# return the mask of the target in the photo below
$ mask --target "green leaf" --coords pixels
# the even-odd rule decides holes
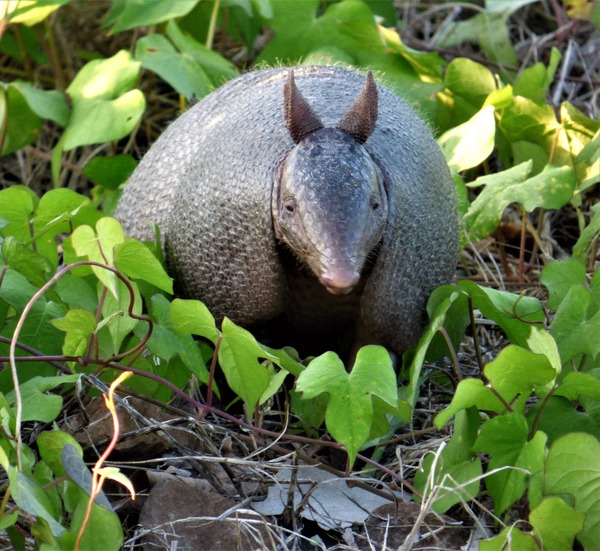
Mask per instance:
[[[551,444],[559,438],[567,434],[577,432],[586,432],[593,435],[600,435],[600,423],[596,422],[589,413],[584,411],[581,405],[574,403],[570,400],[560,395],[554,395],[545,403],[537,423],[537,430],[545,433],[548,437],[548,444]],[[535,419],[539,412],[542,402],[537,402],[531,407],[527,413],[528,421],[531,427]],[[556,392],[560,392],[560,388]]]
[[[177,333],[198,335],[208,339],[214,344],[218,341],[219,333],[214,318],[208,309],[202,302],[195,300],[190,300],[176,299],[170,304],[169,311],[169,316],[174,329]]]
[[[479,309],[485,317],[494,321],[502,328],[512,343],[522,346],[526,346],[527,340],[530,336],[531,330],[531,322],[544,322],[545,316],[540,303],[536,298],[521,296],[506,292],[480,286],[470,281],[464,280],[459,282],[458,286],[471,296],[474,308]]]
[[[485,0],[485,8],[487,12],[494,13],[498,12],[505,13],[512,13],[518,10],[522,7],[529,4],[536,2],[538,0]]]
[[[506,143],[505,140],[499,134],[498,142],[500,154],[504,155],[505,163],[508,165],[517,166],[521,164],[531,162],[532,164],[532,169],[531,173],[536,174],[540,173],[544,170],[548,163],[550,158],[549,154],[542,146],[535,143],[523,140]],[[503,143],[505,143],[505,147],[510,150],[504,153]]]
[[[464,98],[477,108],[481,108],[488,95],[496,90],[496,81],[492,73],[488,68],[467,58],[461,57],[457,57],[450,62],[446,70],[444,77],[444,82],[447,88],[455,94]]]
[[[568,166],[556,167],[547,166],[540,174],[528,178],[533,163],[529,161],[502,172],[481,177],[476,180],[469,187],[486,186],[472,204],[465,218],[467,226],[473,234],[479,238],[484,238],[495,230],[500,223],[503,212],[510,204],[517,203],[523,207],[527,212],[531,212],[536,208],[541,207],[548,210],[560,208],[566,204],[572,196],[575,185],[574,171]]]
[[[311,434],[311,428],[319,428],[325,420],[326,412],[329,400],[328,394],[322,394],[317,397],[310,400],[303,398],[302,393],[295,390],[290,390],[291,405],[291,409],[299,418],[307,434]]]
[[[172,323],[170,317],[170,307],[169,302],[164,296],[157,294],[152,297],[150,305],[150,314],[155,323],[152,333],[147,345],[151,352],[164,360],[168,361],[178,355],[188,370],[196,376],[202,382],[206,383],[208,379],[208,373],[203,356],[197,343],[190,334],[179,334]],[[141,324],[136,327],[136,335],[140,338],[145,335],[147,328]]]
[[[261,397],[269,385],[270,377],[268,370],[259,360],[264,359],[271,359],[268,354],[248,331],[236,325],[227,318],[225,318],[222,325],[222,339],[218,354],[220,366],[231,389],[243,399],[247,406],[249,412],[253,412]]]
[[[11,496],[19,508],[35,517],[44,519],[48,524],[54,536],[58,537],[62,535],[65,529],[55,518],[55,512],[51,500],[44,490],[33,480],[23,472],[11,468],[8,472],[10,483]]]
[[[499,535],[488,540],[481,541],[479,544],[479,551],[504,551],[508,549],[516,551],[541,551],[534,537],[528,534],[524,534],[517,526],[511,526],[505,528]]]
[[[63,384],[72,384],[76,382],[79,377],[79,374],[50,377],[36,376],[19,385],[22,403],[22,422],[31,421],[39,421],[47,423],[54,421],[59,414],[62,408],[63,401],[61,395],[51,394],[45,394],[45,392],[52,390]],[[6,394],[6,398],[13,404],[15,400],[14,390]]]
[[[72,116],[63,137],[64,150],[68,151],[76,147],[118,140],[128,135],[138,123],[145,109],[145,98],[142,92],[138,90],[131,90],[112,100],[91,98],[74,102]]]
[[[600,380],[588,373],[574,372],[570,372],[564,379],[554,394],[556,396],[564,396],[573,401],[579,401],[582,396],[591,398],[600,402]]]
[[[134,61],[127,51],[122,50],[109,59],[90,61],[81,69],[67,90],[73,101],[73,108],[70,120],[62,139],[63,149],[68,150],[76,147],[120,139],[130,133],[138,122],[145,108],[145,99],[141,90],[131,90],[137,79],[141,63]]]
[[[36,442],[42,458],[45,462],[52,470],[56,477],[60,477],[65,476],[66,472],[63,466],[62,450],[68,443],[73,449],[73,453],[75,453],[81,458],[83,458],[83,452],[80,446],[70,434],[57,430],[45,431],[38,435]]]
[[[399,417],[406,422],[411,422],[412,418],[412,414],[419,394],[419,387],[421,383],[421,371],[428,349],[436,334],[444,324],[447,313],[454,302],[460,298],[460,293],[454,291],[436,306],[434,312],[430,316],[430,321],[417,346],[405,359],[410,359],[408,374],[409,384],[405,387],[399,389],[401,398],[398,405],[399,411]]]
[[[438,39],[438,47],[452,47],[465,42],[479,44],[486,54],[487,59],[508,66],[518,66],[518,59],[512,46],[507,25],[509,12],[482,12],[473,17],[448,26]]]
[[[0,530],[4,531],[5,530],[15,525],[20,515],[20,510],[16,510],[12,513],[5,513],[0,520]]]
[[[564,260],[556,260],[551,262],[543,268],[540,279],[542,284],[548,288],[549,296],[547,307],[551,309],[557,309],[570,290],[573,285],[579,285],[587,287],[586,269],[583,263],[574,259],[568,259]]]
[[[28,243],[32,236],[30,222],[37,207],[39,200],[33,191],[27,186],[16,185],[0,191],[0,216],[9,223],[3,227],[0,231],[4,236],[13,235],[20,243]]]
[[[600,129],[600,122],[590,118],[568,102],[563,102],[560,107],[560,119],[568,137],[569,145],[568,150],[572,157],[578,157],[590,141],[592,141]]]
[[[87,356],[88,347],[91,335],[96,331],[96,321],[94,315],[89,311],[78,309],[72,309],[67,312],[65,317],[59,319],[51,320],[51,323],[60,330],[66,333],[63,348],[63,353],[67,356]]]
[[[8,236],[2,243],[2,255],[7,265],[24,275],[34,286],[39,287],[44,285],[53,271],[53,266],[47,257],[41,255],[26,246],[16,242],[12,236]]]
[[[466,328],[470,322],[467,295],[463,290],[455,285],[444,285],[439,287],[431,294],[427,304],[427,312],[430,319],[434,319],[437,308],[445,299],[450,298],[450,308],[445,312],[443,323],[445,329],[452,343],[454,350],[458,350],[465,333]],[[450,352],[446,340],[441,332],[437,332],[427,350],[426,361],[431,362],[435,361],[445,356],[450,356]]]
[[[531,511],[529,517],[529,522],[534,527],[534,532],[538,538],[543,544],[543,549],[552,550],[573,549],[575,535],[583,529],[585,515],[582,513],[578,513],[561,499],[552,497],[543,500],[541,504]]]
[[[484,105],[490,105],[495,106],[496,110],[500,110],[506,108],[512,102],[513,98],[513,91],[512,86],[508,85],[506,86],[495,90],[490,93],[485,100]]]
[[[219,86],[226,81],[239,75],[239,72],[235,65],[223,56],[207,47],[193,38],[188,34],[183,33],[174,20],[170,20],[166,27],[166,32],[168,37],[179,51],[185,56],[189,57],[205,72],[213,86]]]
[[[521,141],[526,141],[536,145],[543,149],[547,157],[546,163],[550,162],[556,166],[573,167],[573,158],[578,153],[571,151],[568,134],[563,126],[558,121],[554,109],[546,103],[537,102],[521,96],[515,96],[510,104],[502,112],[499,127],[508,141],[514,144]]]
[[[330,61],[355,61],[357,65],[370,65],[374,68],[378,59],[375,54],[385,52],[383,43],[372,13],[365,3],[347,0],[329,5],[322,15],[318,16],[319,0],[304,0],[300,2],[290,2],[286,0],[272,0],[274,14],[270,24],[276,35],[258,57],[258,61],[273,64],[280,61],[295,62],[314,53],[324,50],[335,55]],[[397,73],[397,68],[389,63],[390,70]]]
[[[60,456],[63,470],[69,477],[87,496],[91,496],[92,486],[92,474],[83,460],[81,450],[79,445],[75,445],[67,441],[62,448]],[[104,492],[100,492],[96,497],[94,501],[106,510],[112,512],[113,508]]]
[[[98,306],[98,301],[96,289],[97,287],[97,280],[92,276],[86,279],[75,276],[71,271],[59,279],[56,284],[55,288],[60,298],[71,308],[78,308],[92,312],[95,312]]]
[[[332,436],[339,442],[345,446],[348,453],[350,465],[352,465],[360,448],[368,440],[373,422],[373,396],[377,396],[386,403],[394,407],[397,403],[396,378],[389,354],[382,346],[367,346],[360,349],[351,372],[347,373],[343,364],[335,353],[328,352],[314,359],[301,374],[296,383],[296,389],[303,394],[303,398],[312,399],[323,393],[328,393],[330,397],[326,413],[326,425]]]
[[[546,496],[567,494],[573,497],[575,510],[586,515],[583,528],[576,536],[586,549],[592,549],[598,544],[597,536],[600,531],[600,442],[594,436],[583,433],[571,433],[557,440],[550,448],[546,462],[546,477],[544,493]]]
[[[480,485],[479,478],[482,473],[482,466],[480,458],[473,456],[472,447],[476,439],[480,421],[478,412],[476,408],[470,408],[457,414],[451,439],[441,452],[437,458],[431,453],[426,456],[416,473],[414,481],[415,486],[424,497],[436,492],[433,510],[438,513],[443,513],[456,504],[469,501],[478,495]],[[435,473],[430,471],[435,468]]]
[[[595,2],[592,6],[590,17],[590,22],[593,23],[596,28],[596,29],[600,29],[600,4],[596,3]]]
[[[600,352],[600,340],[598,336],[600,332],[600,310],[590,291],[582,286],[574,285],[561,303],[550,326],[550,332],[556,340],[560,353],[563,365],[570,360],[581,354],[585,354],[594,359]]]
[[[65,316],[65,310],[56,303],[47,301],[43,297],[38,299],[28,314],[18,337],[18,341],[38,350],[43,350],[46,355],[58,355],[62,352],[63,335],[48,322],[52,319]],[[26,279],[12,270],[8,270],[5,275],[0,290],[0,298],[21,312],[23,306],[37,289],[29,284]],[[49,375],[55,373],[56,369],[45,362],[41,361],[19,366],[20,377],[22,381],[29,379],[34,375]],[[1,334],[12,339],[19,317],[13,317],[11,321],[2,328]],[[10,371],[1,371],[0,376],[0,381],[10,379]],[[29,355],[29,352],[17,349],[17,355]],[[0,344],[0,349],[7,350],[8,345]]]
[[[173,281],[167,274],[159,261],[144,244],[136,240],[128,239],[123,243],[117,244],[114,249],[115,265],[119,270],[132,279],[140,279],[149,283],[168,293],[173,294]]]
[[[287,372],[297,378],[303,370],[304,372],[305,366],[300,361],[296,350],[290,347],[286,347],[282,349],[275,349],[262,345],[263,349],[269,353],[271,358],[276,358],[275,362]]]
[[[39,253],[49,258],[55,268],[58,264],[57,236],[70,233],[73,229],[83,224],[94,225],[101,218],[101,214],[91,203],[90,199],[67,188],[52,189],[43,195],[36,210],[33,224],[36,246]]]
[[[543,355],[547,358],[550,365],[558,376],[561,371],[561,364],[560,357],[556,343],[552,336],[546,331],[532,327],[531,335],[527,341],[530,351],[534,353],[534,354]]]
[[[271,363],[267,367],[270,377],[268,386],[259,398],[259,405],[263,405],[275,395],[281,388],[285,379],[289,373],[285,369],[275,370],[275,364]]]
[[[487,159],[494,149],[495,128],[494,107],[488,104],[466,122],[447,131],[437,140],[452,171],[459,172],[477,166]]]
[[[48,17],[52,13],[63,5],[67,4],[71,0],[45,0],[42,2],[17,2],[8,4],[8,18],[11,23],[19,23],[30,27],[39,23]]]
[[[555,73],[562,56],[561,52],[556,48],[552,47],[550,59],[548,67],[539,62],[523,70],[514,86],[514,95],[526,97],[537,102],[544,102],[549,88],[553,81]]]
[[[546,356],[534,353],[524,348],[514,345],[508,345],[494,360],[485,366],[484,373],[493,388],[509,403],[518,398],[518,402],[512,406],[518,411],[522,411],[524,403],[533,391],[535,385],[545,385],[557,378],[557,373]]]
[[[583,230],[579,238],[573,248],[573,257],[582,262],[585,262],[592,249],[593,243],[598,240],[598,235],[600,235],[600,202],[591,207],[592,217],[588,225]]]
[[[594,137],[585,145],[585,146],[578,154],[576,160],[578,162],[586,162],[589,166],[600,161],[600,130],[595,133]]]
[[[100,219],[96,225],[96,232],[89,226],[80,226],[73,232],[70,238],[74,249],[77,255],[102,264],[113,265],[114,257],[114,246],[125,242],[125,238],[123,230],[119,222],[112,218],[105,217]],[[113,296],[117,297],[117,291],[116,278],[115,274],[105,269],[93,265],[92,269],[97,278],[110,290]]]
[[[518,413],[509,413],[491,419],[485,422],[481,428],[479,436],[472,449],[489,455],[491,459],[487,468],[488,475],[485,479],[486,486],[495,503],[494,512],[499,516],[524,495],[530,477],[542,471],[544,467],[546,436],[538,431],[533,438],[528,442],[529,428],[524,416]],[[503,469],[496,472],[492,472],[497,469]]]
[[[489,387],[484,385],[483,380],[470,378],[464,380],[459,383],[449,406],[434,418],[435,425],[440,429],[446,424],[451,417],[461,410],[475,407],[481,411],[489,411],[497,413],[503,413],[506,408],[500,400],[492,391]]]
[[[31,143],[36,139],[43,124],[43,120],[35,114],[33,110],[28,105],[27,101],[16,87],[10,85],[7,87],[0,85],[0,121],[6,120],[6,132],[1,153],[3,155],[9,154]]]
[[[142,301],[138,287],[134,282],[130,282],[133,290],[133,299],[132,298],[128,289],[122,281],[117,280],[117,299],[111,293],[105,297],[102,309],[103,320],[98,324],[98,332],[103,328],[107,327],[111,337],[111,345],[109,349],[104,349],[103,353],[111,356],[121,352],[121,346],[124,341],[138,325],[139,321],[129,316],[129,308],[132,300],[133,300],[132,313],[138,316],[142,314]],[[148,323],[142,322],[141,327],[146,331]],[[98,299],[100,300],[102,293],[102,289],[98,288]]]
[[[122,50],[110,58],[93,60],[87,63],[77,74],[67,89],[67,93],[74,101],[92,98],[103,99],[114,99],[131,89],[135,84],[139,75],[140,63],[134,60],[129,52]]]
[[[111,34],[115,34],[133,28],[153,25],[176,18],[184,16],[194,9],[195,5],[201,0],[188,0],[181,2],[174,2],[171,0],[146,0],[142,3],[136,0],[119,0],[113,2],[103,24],[105,28],[112,25]]]
[[[95,157],[88,162],[83,169],[83,174],[96,184],[101,185],[108,189],[115,190],[128,179],[138,164],[131,155],[125,154],[120,155],[103,157]]]
[[[11,84],[22,94],[31,110],[38,116],[42,118],[51,120],[64,127],[69,119],[70,111],[63,94],[57,90],[42,90],[23,82],[16,82]]]
[[[143,67],[157,74],[177,91],[188,99],[194,97],[201,98],[208,94],[212,88],[210,80],[201,66],[193,59],[177,51],[165,36],[157,34],[152,34],[139,39],[136,45],[135,56],[141,63]]]
[[[122,525],[118,516],[105,508],[94,504],[91,511],[91,515],[81,541],[80,548],[89,551],[119,551],[122,547],[124,538]],[[86,500],[80,500],[77,504],[72,516],[70,530],[74,534],[78,533],[86,516],[87,504]],[[63,549],[73,549],[74,547],[71,542],[63,543]]]

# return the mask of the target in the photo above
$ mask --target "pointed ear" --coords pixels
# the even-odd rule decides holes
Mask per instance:
[[[303,140],[308,135],[322,128],[323,124],[319,118],[314,112],[295,84],[293,71],[290,71],[284,89],[284,116],[286,126],[293,140],[296,144]]]
[[[343,130],[352,136],[360,143],[365,143],[375,129],[378,113],[378,91],[374,80],[371,71],[369,71],[362,89],[348,110],[343,116],[337,126],[339,129]]]

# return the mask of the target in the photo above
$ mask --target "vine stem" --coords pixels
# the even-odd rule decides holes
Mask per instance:
[[[102,471],[102,466],[116,447],[120,434],[120,425],[114,401],[114,396],[116,388],[126,379],[133,374],[128,371],[124,371],[110,386],[108,395],[104,395],[106,405],[110,412],[113,423],[113,434],[110,442],[105,451],[97,461],[92,471],[92,485],[86,512],[79,531],[75,545],[75,550],[79,551],[81,547],[81,543],[83,536],[91,518],[92,508],[96,498],[100,494],[105,479],[110,476]]]
[[[454,369],[458,382],[460,382],[464,379],[461,371],[460,366],[459,360],[455,349],[451,339],[445,327],[441,326],[440,331],[443,336],[445,340],[451,356]]]
[[[485,366],[481,352],[477,334],[477,329],[475,320],[474,309],[472,299],[470,295],[467,296],[470,322],[472,328],[473,336],[473,342],[476,354],[479,369],[482,375]]]
[[[174,384],[160,376],[128,366],[124,366],[113,362],[90,357],[85,358],[72,356],[46,356],[25,345],[19,344],[16,345],[34,354],[34,356],[26,357],[19,357],[19,361],[43,361],[50,362],[62,371],[68,374],[68,368],[58,365],[58,361],[73,361],[84,365],[89,364],[112,368],[124,372],[130,372],[135,375],[153,380],[167,387],[174,393],[190,404],[199,412],[203,412],[203,416],[211,413],[232,423],[241,428],[275,439],[271,446],[276,447],[276,441],[297,442],[303,444],[319,445],[328,448],[343,450],[343,446],[336,442],[315,439],[298,435],[288,435],[285,431],[277,432],[262,428],[243,421],[238,418],[212,406],[201,403],[190,396]],[[361,454],[357,454],[357,458],[372,465],[377,469],[386,473],[400,484],[415,492],[415,495],[420,496],[419,492],[407,481],[394,471]],[[437,431],[435,427],[428,428],[403,435],[383,444],[391,444],[399,440]],[[92,375],[84,375],[95,387],[104,392],[102,388],[95,383],[97,379]],[[304,459],[310,462],[308,456]]]
[[[152,321],[146,316],[138,316],[133,313],[133,303],[135,299],[132,288],[127,280],[117,269],[95,261],[79,261],[66,266],[60,270],[34,294],[25,307],[19,318],[18,322],[13,333],[9,349],[9,360],[14,388],[15,394],[15,436],[17,443],[17,467],[20,472],[22,469],[22,436],[21,432],[22,414],[22,397],[20,392],[18,375],[16,363],[16,348],[20,333],[27,317],[33,307],[39,298],[62,277],[71,270],[77,267],[84,266],[96,266],[111,272],[115,274],[127,286],[130,293],[130,302],[128,312],[129,316],[135,319],[139,319],[149,323],[149,331],[144,338],[137,346],[134,351],[139,347],[143,347],[150,336],[152,329]],[[114,361],[132,353],[132,350],[115,356],[108,361]]]
[[[207,390],[207,395],[206,402],[209,407],[212,407],[214,377],[218,355],[221,343],[223,338],[223,334],[221,332],[218,337],[213,355],[209,372],[209,376]],[[198,413],[200,414],[203,412],[199,409]]]
[[[214,0],[214,2],[208,29],[206,41],[206,48],[212,49],[216,24],[217,16],[220,4],[220,0]]]

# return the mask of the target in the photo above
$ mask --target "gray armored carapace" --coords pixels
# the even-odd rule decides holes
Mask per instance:
[[[283,344],[298,345],[311,355],[329,347],[346,353],[352,344],[380,343],[398,353],[415,344],[422,331],[426,301],[433,288],[452,279],[458,252],[459,227],[454,188],[447,165],[430,132],[407,105],[372,79],[342,68],[313,66],[264,70],[246,74],[217,89],[174,122],[148,152],[128,182],[116,214],[131,237],[152,239],[151,221],[161,228],[169,268],[182,295],[203,300],[219,320],[225,316],[244,326],[265,322],[268,328],[277,330]]]

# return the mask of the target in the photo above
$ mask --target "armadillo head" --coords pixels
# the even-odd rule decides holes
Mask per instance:
[[[283,160],[275,182],[273,201],[273,217],[276,236],[290,247],[297,257],[305,262],[328,291],[335,294],[349,293],[358,283],[366,261],[381,240],[387,219],[387,199],[381,171],[362,145],[374,129],[377,112],[377,90],[370,74],[363,89],[336,128],[325,128],[296,88],[292,73],[286,87],[286,124],[296,144]]]

